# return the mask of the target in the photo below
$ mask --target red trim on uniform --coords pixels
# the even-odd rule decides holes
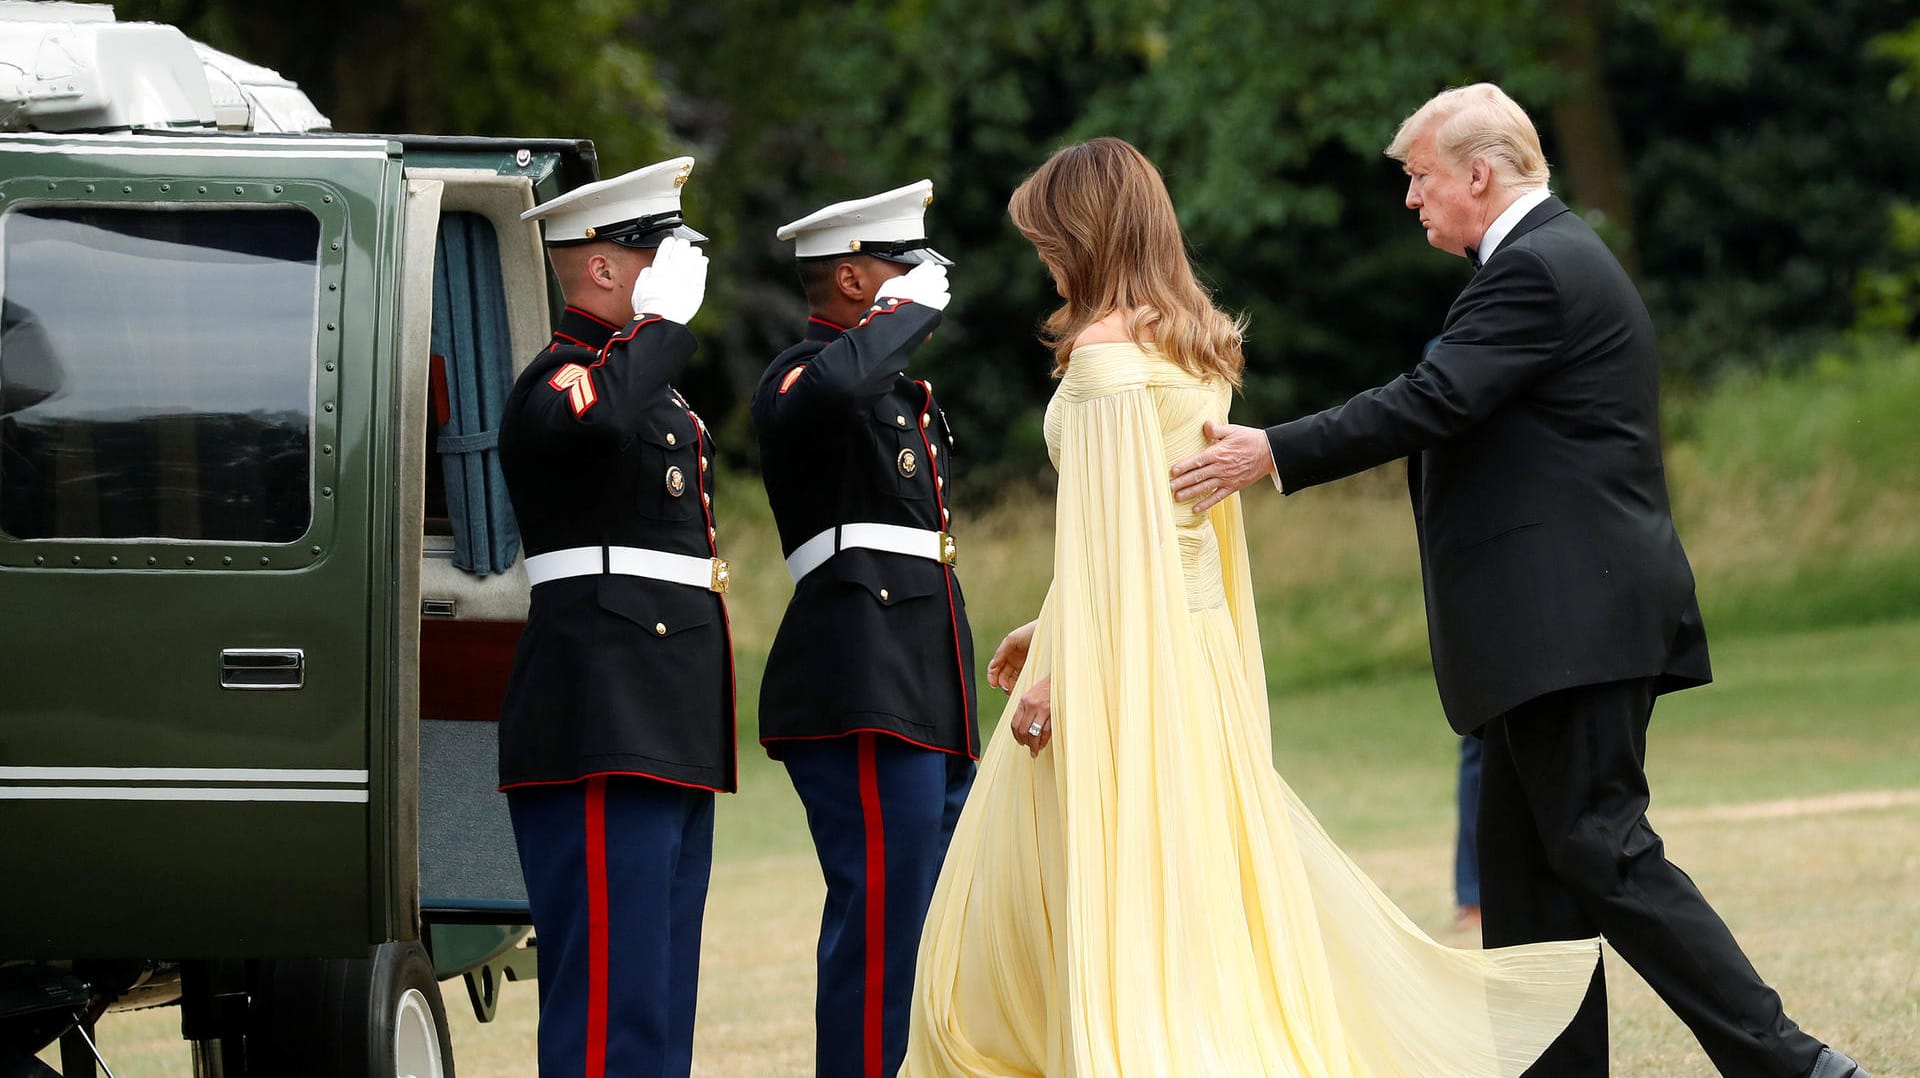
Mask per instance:
[[[628,777],[644,779],[678,787],[717,793],[729,793],[734,791],[721,787],[669,779],[649,773],[630,771],[599,771],[571,778],[551,780],[532,780],[498,786],[497,790],[501,792],[517,789],[569,785],[580,782],[613,777]]]
[[[883,307],[877,305],[869,311],[856,328],[863,327],[870,323],[877,316],[894,312],[915,301],[908,299],[893,297],[888,297],[893,300],[892,305]]]
[[[730,747],[733,756],[735,781],[737,786],[738,731],[737,671],[733,656],[733,640],[731,633],[730,617],[724,594],[719,597],[723,618],[723,627],[726,633],[730,687],[730,714],[733,730]],[[705,488],[707,467],[699,468],[696,483],[709,533],[710,556],[718,558],[717,539],[711,504]],[[687,414],[693,420],[696,437],[696,456],[703,461],[707,460],[704,424],[689,407]]]
[[[577,419],[581,417],[597,403],[597,393],[593,385],[589,368],[576,363],[568,363],[559,368],[547,381],[551,389],[569,394],[569,404]]]
[[[605,779],[596,778],[588,781],[585,792],[586,865],[588,908],[588,1003],[586,1019],[585,1078],[604,1078],[606,1071],[607,1030],[608,1025],[609,933],[605,819]]]
[[[556,330],[553,335],[555,337],[577,346],[591,350],[593,346],[584,341],[560,331]]]
[[[943,575],[946,581],[949,610],[956,656],[956,668],[962,703],[962,725],[969,758],[977,759],[977,751],[972,741],[972,723],[967,720],[968,707],[967,674],[957,621],[957,610],[954,600],[952,567],[943,563]],[[919,426],[928,465],[934,481],[937,508],[941,511],[941,532],[948,532],[948,513],[945,506],[937,456],[933,453],[926,422],[922,422]],[[934,409],[931,387],[925,381],[916,381],[927,392],[921,415],[929,417]]]
[[[967,755],[966,753],[918,741],[891,730],[869,727],[861,727],[841,731],[834,734],[765,736],[759,740],[764,748],[775,743],[794,742],[811,742],[836,739],[863,734],[872,734],[891,737],[919,748],[951,755]]]
[[[568,305],[563,309],[567,312],[576,313],[608,328],[618,330],[620,326],[588,311],[573,305]]]
[[[808,318],[808,323],[816,323],[833,329],[844,333],[848,327],[840,325],[836,323],[815,315]]]
[[[636,316],[637,320],[628,329],[624,336],[615,336],[599,349],[599,358],[592,366],[597,367],[604,364],[608,357],[608,352],[613,344],[630,342],[636,336],[638,331],[648,325],[664,321],[663,316],[652,315],[648,316]]]
[[[650,316],[641,319],[632,325],[624,336],[614,337],[599,349],[597,359],[590,365],[568,363],[559,368],[547,382],[554,390],[569,393],[569,403],[576,418],[582,418],[598,402],[597,391],[592,380],[592,370],[607,363],[609,349],[613,344],[631,341],[640,329],[654,322],[664,320],[658,316]],[[567,337],[556,330],[555,337]],[[587,312],[580,311],[584,316],[595,318]],[[548,352],[556,346],[550,343]]]
[[[966,755],[971,759],[978,759],[978,752],[972,740],[972,723],[967,718],[969,704],[967,689],[967,673],[964,667],[963,654],[960,643],[956,609],[953,594],[953,582],[952,567],[945,566],[950,616],[956,650],[956,669],[959,675],[959,687],[962,700],[962,714],[963,736],[966,740]]]
[[[865,941],[866,957],[864,997],[863,1078],[882,1078],[883,1037],[882,1032],[885,980],[885,840],[873,737],[868,735],[859,738],[858,755],[860,795],[865,826],[866,852]]]

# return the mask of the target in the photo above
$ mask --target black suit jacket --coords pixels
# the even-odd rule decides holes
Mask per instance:
[[[762,474],[785,554],[836,524],[872,522],[936,531],[950,530],[955,441],[929,384],[905,376],[909,358],[941,320],[940,311],[917,303],[887,304],[852,329],[812,318],[805,339],[781,353],[765,371],[752,400],[752,416],[762,455]],[[798,582],[768,656],[760,697],[760,739],[776,757],[784,744],[873,730],[920,746],[970,757],[978,755],[973,645],[961,584],[953,569],[934,560],[854,548],[833,557]]]
[[[1454,302],[1439,340],[1412,372],[1336,407],[1267,430],[1276,468],[1288,494],[1407,456],[1436,679],[1451,726],[1464,734],[1531,698],[1565,688],[1633,678],[1658,678],[1660,692],[1705,683],[1711,675],[1691,569],[1671,519],[1660,444],[1658,348],[1651,320],[1630,279],[1596,233],[1556,198],[1528,212]]]
[[[535,586],[500,717],[499,766],[502,787],[572,781],[593,775],[628,774],[723,792],[736,788],[734,673],[726,608],[718,593],[690,585],[617,574],[563,578]],[[650,315],[616,327],[569,306],[549,347],[520,375],[507,400],[498,448],[506,485],[529,556],[587,546],[632,546],[701,558],[714,557],[712,445],[705,425],[669,383],[696,350],[688,328]]]

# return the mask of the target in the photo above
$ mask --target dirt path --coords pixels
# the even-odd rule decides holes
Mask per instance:
[[[1861,791],[1806,798],[1795,798],[1682,808],[1652,813],[1661,824],[1689,824],[1713,822],[1739,822],[1796,818],[1920,806],[1920,789]]]

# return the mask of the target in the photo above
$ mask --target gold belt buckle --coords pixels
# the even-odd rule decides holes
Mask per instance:
[[[949,533],[943,531],[939,533],[940,539],[941,561],[948,566],[954,566],[957,562],[957,545],[954,536]]]
[[[726,594],[730,586],[730,566],[727,560],[717,557],[710,559],[712,569],[709,590],[718,594]]]

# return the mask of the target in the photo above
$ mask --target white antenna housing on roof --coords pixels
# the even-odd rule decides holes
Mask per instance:
[[[238,59],[193,41],[174,27],[151,23],[118,23],[107,4],[0,0],[0,130],[69,132],[153,128],[199,128],[283,132],[327,130],[331,125],[294,83],[268,69]]]

